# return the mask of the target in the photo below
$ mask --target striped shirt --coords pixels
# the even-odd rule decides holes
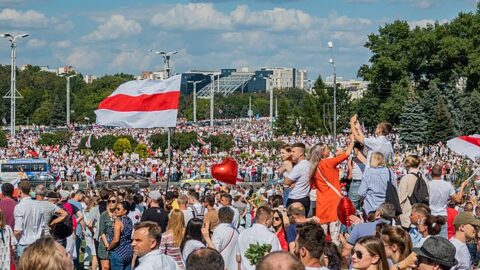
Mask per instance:
[[[161,254],[165,254],[173,258],[176,262],[180,269],[184,269],[184,263],[182,257],[182,253],[179,247],[174,244],[173,234],[169,231],[166,232],[162,234],[161,242],[159,247],[160,251]]]
[[[390,178],[393,184],[397,189],[397,183],[394,172],[389,169],[384,167],[380,167],[374,168],[367,167],[364,171],[360,187],[359,186],[358,194],[362,197],[364,197],[364,205],[363,207],[366,214],[371,212],[376,211],[380,204],[384,203],[386,195],[387,184],[389,177],[389,170],[390,172]]]

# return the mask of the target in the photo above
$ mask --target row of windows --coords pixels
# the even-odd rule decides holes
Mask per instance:
[[[43,172],[47,171],[47,164],[43,163],[32,163],[28,164],[1,164],[0,171],[3,172],[19,172],[22,167],[24,172]]]

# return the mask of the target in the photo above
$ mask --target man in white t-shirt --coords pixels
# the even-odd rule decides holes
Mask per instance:
[[[461,185],[458,193],[455,193],[454,188],[451,183],[446,181],[442,179],[442,166],[437,164],[433,166],[431,171],[432,181],[429,181],[429,203],[432,216],[440,216],[447,217],[447,203],[450,198],[456,203],[460,203],[462,199],[464,189],[468,183],[468,181],[464,181]],[[442,226],[441,234],[439,235],[447,239],[447,224]]]
[[[478,232],[478,228],[480,227],[480,221],[475,218],[471,212],[460,212],[455,218],[453,223],[455,227],[455,236],[449,240],[456,248],[455,258],[458,262],[458,264],[450,269],[453,270],[462,270],[471,269],[472,265],[470,253],[466,244],[466,242],[475,239]]]
[[[254,270],[256,265],[253,265],[245,255],[251,244],[270,244],[272,247],[270,251],[271,252],[277,251],[281,250],[280,244],[278,239],[276,235],[268,229],[271,227],[273,220],[273,213],[271,209],[267,206],[262,206],[258,208],[255,216],[256,222],[249,228],[240,233],[238,240],[237,247],[237,260],[241,265],[241,270]]]
[[[368,150],[366,166],[369,167],[370,165],[370,157],[373,152],[381,152],[384,156],[387,162],[392,161],[393,150],[392,143],[385,137],[391,133],[392,128],[391,124],[387,122],[382,122],[377,125],[375,132],[375,137],[369,137],[365,138],[356,114],[350,118],[350,123],[351,131],[354,136],[356,141],[364,145]]]
[[[307,215],[310,208],[310,200],[309,196],[310,188],[310,178],[309,180],[310,163],[305,157],[305,145],[302,143],[296,143],[292,145],[292,153],[291,155],[294,166],[288,177],[286,177],[283,183],[291,188],[291,190],[288,196],[287,205],[288,206],[295,202],[300,202],[304,207],[306,211],[305,215]]]

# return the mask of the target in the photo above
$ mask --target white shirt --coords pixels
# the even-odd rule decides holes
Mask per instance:
[[[235,207],[231,205],[229,205],[229,207],[234,213],[233,222],[232,220],[232,225],[236,228],[240,227],[239,226],[240,219],[240,215],[238,209]]]
[[[237,251],[237,255],[241,255],[241,262],[242,270],[254,270],[256,265],[251,265],[249,260],[245,257],[245,253],[249,247],[250,244],[256,244],[254,243],[263,244],[270,244],[272,247],[271,252],[281,250],[280,244],[278,239],[274,233],[270,232],[266,226],[261,224],[256,223],[252,225],[252,227],[244,230],[240,235],[238,240]]]
[[[293,188],[290,192],[288,196],[289,199],[300,199],[305,198],[309,195],[310,187],[309,174],[310,166],[310,162],[306,160],[302,160],[294,166],[290,173],[288,178],[294,182],[295,182],[295,186]]]
[[[428,182],[429,188],[429,203],[432,216],[447,216],[447,203],[450,197],[456,193],[451,183],[443,180],[433,180]]]
[[[450,239],[450,242],[454,245],[456,249],[455,258],[458,262],[459,263],[455,266],[450,269],[452,270],[466,270],[471,268],[471,260],[470,253],[468,249],[466,244],[458,240],[454,237]]]
[[[230,225],[232,224],[221,223],[214,229],[212,237],[212,241],[214,246],[216,250],[220,252],[224,260],[226,269],[228,270],[232,269],[237,270],[236,251],[239,236],[239,232]]]
[[[15,224],[14,231],[22,231],[21,236],[18,242],[19,245],[30,245],[38,239],[42,237],[45,227],[45,223],[44,218],[43,209],[42,205],[28,197],[24,197],[15,207],[14,212],[14,216]]]
[[[371,154],[374,152],[380,152],[384,155],[386,163],[387,162],[392,159],[393,150],[391,142],[387,140],[388,139],[384,136],[379,136],[377,137],[372,137],[364,138],[363,144],[367,147],[368,151],[367,158],[367,162],[366,167],[370,167],[370,162]]]
[[[194,211],[190,208],[188,208],[184,210],[180,210],[183,212],[184,217],[184,221],[185,227],[186,227],[189,221],[194,217],[193,212]]]
[[[187,258],[190,254],[191,253],[197,249],[205,247],[205,244],[197,240],[188,240],[185,244],[182,254],[183,259],[186,263]]]
[[[143,256],[139,258],[139,265],[134,270],[154,270],[158,269],[167,270],[180,270],[177,264],[173,258],[165,254],[161,254],[159,248],[151,251]]]

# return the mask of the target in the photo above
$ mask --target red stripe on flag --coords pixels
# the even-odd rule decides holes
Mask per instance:
[[[109,96],[100,103],[98,109],[105,109],[123,112],[138,111],[160,111],[165,110],[178,109],[180,91],[173,91],[171,92],[148,95],[131,96],[122,94],[118,94],[113,96]]]
[[[476,137],[468,136],[460,136],[459,139],[466,141],[475,145],[479,147],[480,147],[480,138]]]

